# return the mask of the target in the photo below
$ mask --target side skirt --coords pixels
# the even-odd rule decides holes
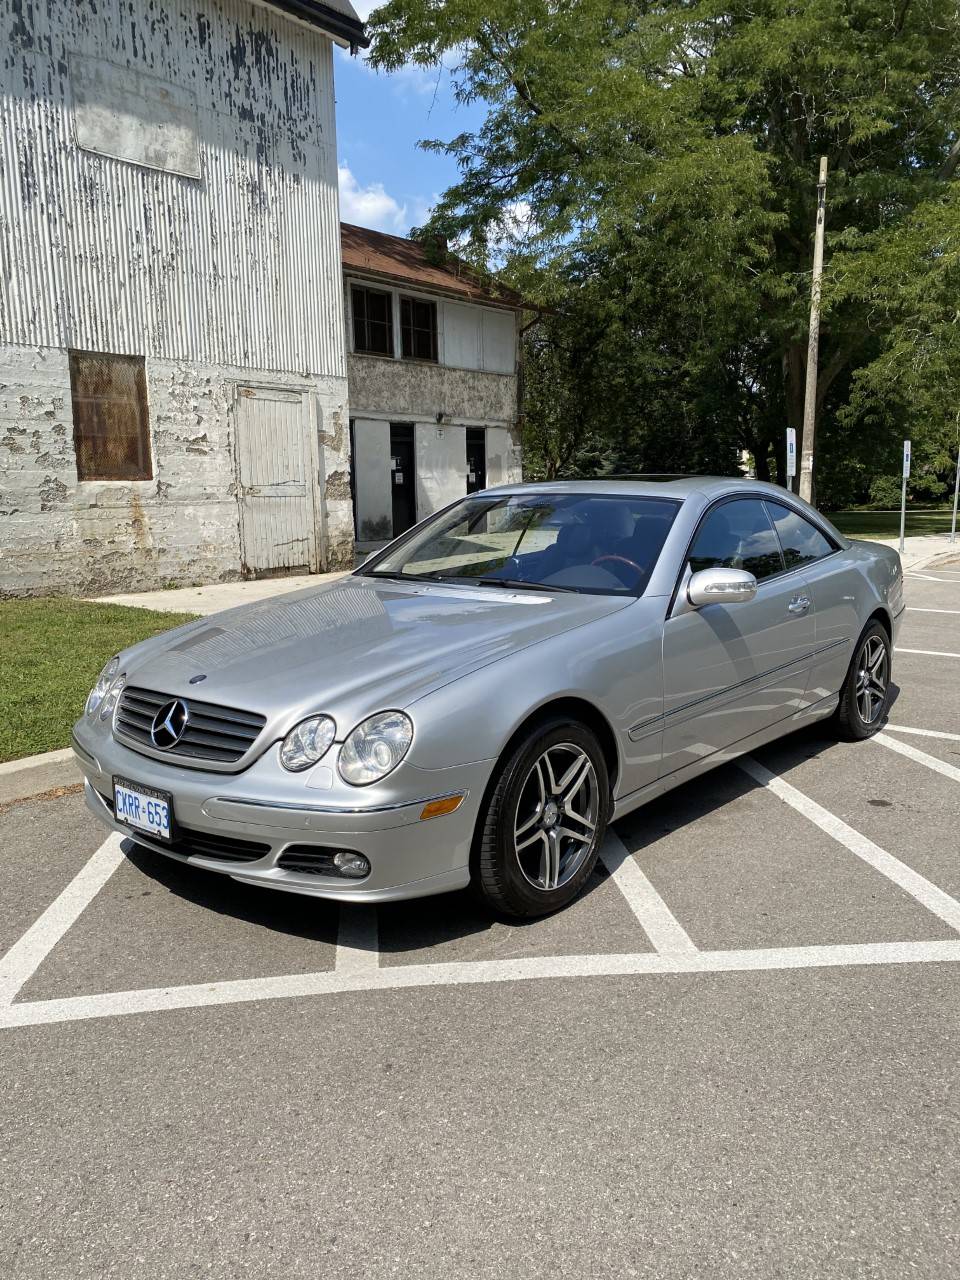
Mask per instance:
[[[615,800],[612,818],[614,822],[659,796],[709,771],[817,721],[827,718],[836,710],[840,699],[838,693],[817,702],[792,716],[738,741],[672,773],[641,789]]]

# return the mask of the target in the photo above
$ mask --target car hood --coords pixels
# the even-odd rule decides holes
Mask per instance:
[[[364,577],[349,578],[227,611],[139,645],[123,657],[129,684],[262,713],[277,732],[315,710],[337,715],[339,736],[363,716],[383,708],[402,707],[459,676],[529,646],[619,610],[634,602],[632,597],[517,591],[505,588],[393,582]]]

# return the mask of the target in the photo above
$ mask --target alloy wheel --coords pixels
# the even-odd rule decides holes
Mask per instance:
[[[865,640],[857,659],[856,700],[859,714],[865,725],[873,724],[881,714],[885,704],[889,672],[889,659],[886,643],[880,635],[872,635]]]
[[[582,748],[571,743],[558,743],[545,750],[532,766],[520,791],[514,826],[514,849],[521,872],[533,887],[542,891],[552,891],[568,883],[590,855],[594,844],[600,811],[600,793],[596,770],[590,757]]]

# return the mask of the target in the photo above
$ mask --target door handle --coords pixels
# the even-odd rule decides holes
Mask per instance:
[[[794,614],[799,614],[804,612],[810,607],[811,603],[810,598],[804,595],[802,596],[795,596],[788,604],[788,611]]]

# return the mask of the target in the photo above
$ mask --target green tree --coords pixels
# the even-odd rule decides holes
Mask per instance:
[[[841,257],[832,292],[832,305],[842,305],[851,298],[861,305],[873,336],[874,356],[853,371],[850,393],[838,416],[841,426],[857,438],[879,437],[895,455],[886,487],[874,480],[871,497],[888,502],[899,485],[888,483],[898,474],[900,439],[907,437],[914,439],[910,492],[917,499],[943,499],[952,485],[960,431],[960,189],[955,182],[944,182],[893,227],[864,236],[851,229],[846,236],[852,251]]]
[[[728,459],[735,444],[754,453],[759,474],[778,473],[785,425],[801,429],[817,157],[829,156],[827,307],[822,328],[818,410],[824,419],[824,456],[846,457],[844,445],[867,385],[854,374],[882,358],[888,342],[859,260],[881,294],[897,287],[885,273],[884,245],[943,192],[960,160],[960,16],[952,0],[776,0],[634,3],[600,0],[391,0],[372,15],[373,61],[383,68],[455,60],[457,93],[488,108],[479,131],[425,144],[456,156],[461,173],[436,210],[430,229],[469,239],[475,255],[490,256],[521,209],[526,233],[507,236],[506,271],[513,283],[562,318],[573,337],[592,335],[603,387],[591,370],[582,397],[592,402],[575,411],[576,384],[567,385],[568,421],[583,419],[584,447],[607,426],[627,449],[649,456],[659,431]],[[538,394],[536,358],[528,379],[530,428],[546,428],[547,388]],[[896,429],[874,393],[872,429],[885,448]],[[923,218],[898,260],[908,260],[925,235]],[[880,365],[870,386],[880,388]]]

